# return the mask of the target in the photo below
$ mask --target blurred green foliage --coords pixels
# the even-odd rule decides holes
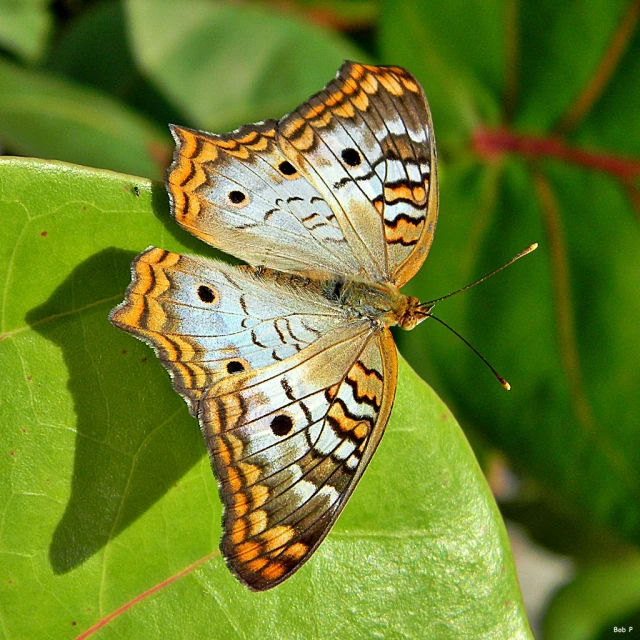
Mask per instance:
[[[452,409],[471,438],[482,463],[490,467],[498,450],[519,479],[519,488],[501,501],[501,509],[543,545],[573,558],[577,575],[549,606],[543,632],[548,639],[599,638],[639,616],[640,456],[640,4],[637,0],[532,1],[392,0],[315,0],[251,3],[163,0],[24,2],[0,0],[0,152],[66,161],[161,180],[172,150],[167,122],[220,132],[252,120],[281,116],[328,82],[344,58],[404,66],[421,80],[431,104],[440,159],[441,209],[433,250],[406,292],[431,300],[472,281],[537,240],[539,251],[480,287],[443,303],[435,311],[479,348],[514,387],[505,395],[474,355],[434,322],[398,336],[399,349]],[[207,254],[207,247],[179,232],[168,216],[163,188],[135,178],[9,159],[0,165],[1,262],[3,281],[0,368],[3,378],[4,461],[0,467],[0,504],[4,504],[0,612],[21,602],[22,608],[52,592],[47,610],[18,623],[1,613],[5,635],[72,637],[138,594],[217,547],[219,507],[197,432],[157,365],[121,379],[112,345],[139,361],[150,353],[104,324],[106,310],[119,299],[129,275],[120,268],[149,244]],[[234,589],[221,564],[173,591],[181,628],[166,627],[167,596],[153,598],[100,630],[118,637],[167,633],[187,638],[206,628],[212,598],[197,599],[198,591],[213,593],[227,636],[255,628],[238,626],[238,611],[305,630],[303,610],[288,617],[282,611],[314,590],[319,617],[330,587],[339,588],[351,575],[318,568],[322,590],[311,579],[276,599],[253,601]],[[385,630],[372,621],[398,606],[406,619],[388,629],[413,635],[426,611],[432,617],[429,637],[464,637],[466,626],[453,624],[456,600],[437,601],[443,584],[424,587],[448,613],[446,623],[417,595],[400,604],[382,598],[383,580],[369,586],[380,596],[365,622],[315,629],[355,637]],[[466,475],[474,464],[442,421],[411,423],[409,404],[398,406],[379,456],[397,424],[410,429],[416,448],[429,448],[429,426],[453,448],[456,473]],[[366,495],[375,500],[376,484],[364,477],[361,504],[338,532],[323,562],[350,557],[339,536],[366,515]],[[477,515],[491,513],[490,501],[476,481],[465,505],[479,499]],[[389,477],[408,459],[389,446]],[[436,411],[437,401],[424,390],[417,392],[425,412]],[[492,514],[493,554],[506,549]],[[121,411],[134,428],[106,431]],[[399,396],[418,385],[406,368]],[[431,474],[415,482],[428,503]],[[183,546],[187,530],[200,536],[194,550]],[[506,593],[518,600],[507,560]],[[451,571],[462,582],[471,579],[452,558]],[[394,566],[393,552],[379,549],[382,565]],[[182,511],[189,522],[206,521],[199,530],[175,519]],[[496,626],[488,637],[509,637],[505,627]],[[220,580],[232,595],[223,599],[215,588]],[[471,581],[481,603],[484,584]],[[58,316],[60,320],[46,327],[41,318]],[[525,622],[511,637],[526,637]],[[446,533],[428,544],[446,545]],[[36,440],[27,447],[22,427]],[[407,508],[401,529],[413,522]],[[114,450],[130,461],[119,465]],[[434,568],[447,555],[435,553]],[[460,502],[445,502],[452,514]],[[404,497],[414,507],[423,499]]]

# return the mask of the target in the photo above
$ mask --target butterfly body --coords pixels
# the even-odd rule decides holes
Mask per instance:
[[[187,230],[248,263],[240,267],[151,247],[138,256],[132,266],[132,280],[123,303],[111,312],[112,322],[152,346],[201,425],[225,508],[221,550],[237,579],[256,591],[274,587],[295,572],[314,552],[340,514],[375,451],[391,413],[397,377],[397,354],[389,326],[410,329],[430,315],[430,309],[399,289],[419,269],[429,249],[435,228],[438,201],[435,145],[429,109],[422,89],[412,76],[398,67],[375,67],[346,62],[335,80],[285,118],[247,125],[230,134],[216,135],[172,126],[177,149],[166,179],[173,217]]]
[[[358,318],[368,318],[374,327],[389,327],[398,325],[405,330],[412,329],[429,316],[430,309],[426,309],[418,299],[412,296],[405,296],[391,283],[380,283],[374,284],[363,280],[349,279],[336,279],[327,274],[311,273],[305,276],[280,272],[259,266],[254,272],[263,277],[269,277],[280,283],[289,285],[295,290],[301,288],[316,291],[330,302],[335,303],[338,309],[344,313],[346,321]]]

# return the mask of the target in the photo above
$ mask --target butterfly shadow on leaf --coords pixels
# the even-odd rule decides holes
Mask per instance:
[[[64,574],[81,565],[134,522],[159,500],[205,453],[205,448],[182,400],[170,391],[170,382],[148,348],[124,335],[111,325],[108,318],[109,311],[121,298],[129,277],[129,266],[135,254],[110,247],[92,256],[76,267],[48,300],[27,314],[27,321],[34,330],[61,348],[68,373],[68,388],[73,398],[75,416],[69,416],[68,426],[76,430],[74,465],[70,496],[64,513],[53,534],[50,546],[50,562],[55,574]]]

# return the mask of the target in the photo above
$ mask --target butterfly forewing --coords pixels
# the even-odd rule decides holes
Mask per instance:
[[[167,175],[167,185],[172,202],[173,215],[181,225],[210,244],[255,265],[264,265],[281,270],[301,273],[312,269],[332,273],[358,273],[360,264],[347,244],[342,231],[330,207],[313,186],[289,161],[275,142],[275,126],[273,121],[253,125],[248,125],[231,134],[215,135],[174,126],[172,131],[177,144],[174,160]]]
[[[221,381],[209,391],[203,404],[202,427],[210,449],[225,506],[224,533],[221,547],[229,565],[240,580],[255,590],[267,589],[281,582],[305,562],[325,536],[341,511],[368,463],[383,433],[393,401],[397,372],[395,349],[390,333],[365,331],[356,323],[325,335],[303,353],[267,370]]]
[[[419,269],[431,244],[437,216],[437,180],[434,137],[428,105],[422,89],[412,76],[398,67],[374,67],[347,62],[343,65],[334,81],[282,120],[247,125],[228,135],[214,135],[175,126],[171,127],[178,146],[166,180],[174,216],[181,225],[211,244],[251,263],[300,274],[316,271],[351,277],[360,276],[374,282],[389,281],[401,286]]]

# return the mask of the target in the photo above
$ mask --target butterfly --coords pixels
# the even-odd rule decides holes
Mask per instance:
[[[251,590],[267,590],[291,576],[313,554],[338,518],[379,444],[392,410],[397,378],[397,356],[390,326],[410,329],[429,316],[431,307],[398,291],[419,270],[432,244],[438,209],[436,149],[428,101],[418,81],[403,68],[346,62],[327,86],[285,117],[247,125],[222,136],[171,125],[177,148],[166,178],[172,214],[180,225],[208,243],[247,262],[242,267],[150,247],[135,259],[125,300],[110,313],[113,324],[151,345],[202,428],[224,507],[221,550],[232,573]]]

